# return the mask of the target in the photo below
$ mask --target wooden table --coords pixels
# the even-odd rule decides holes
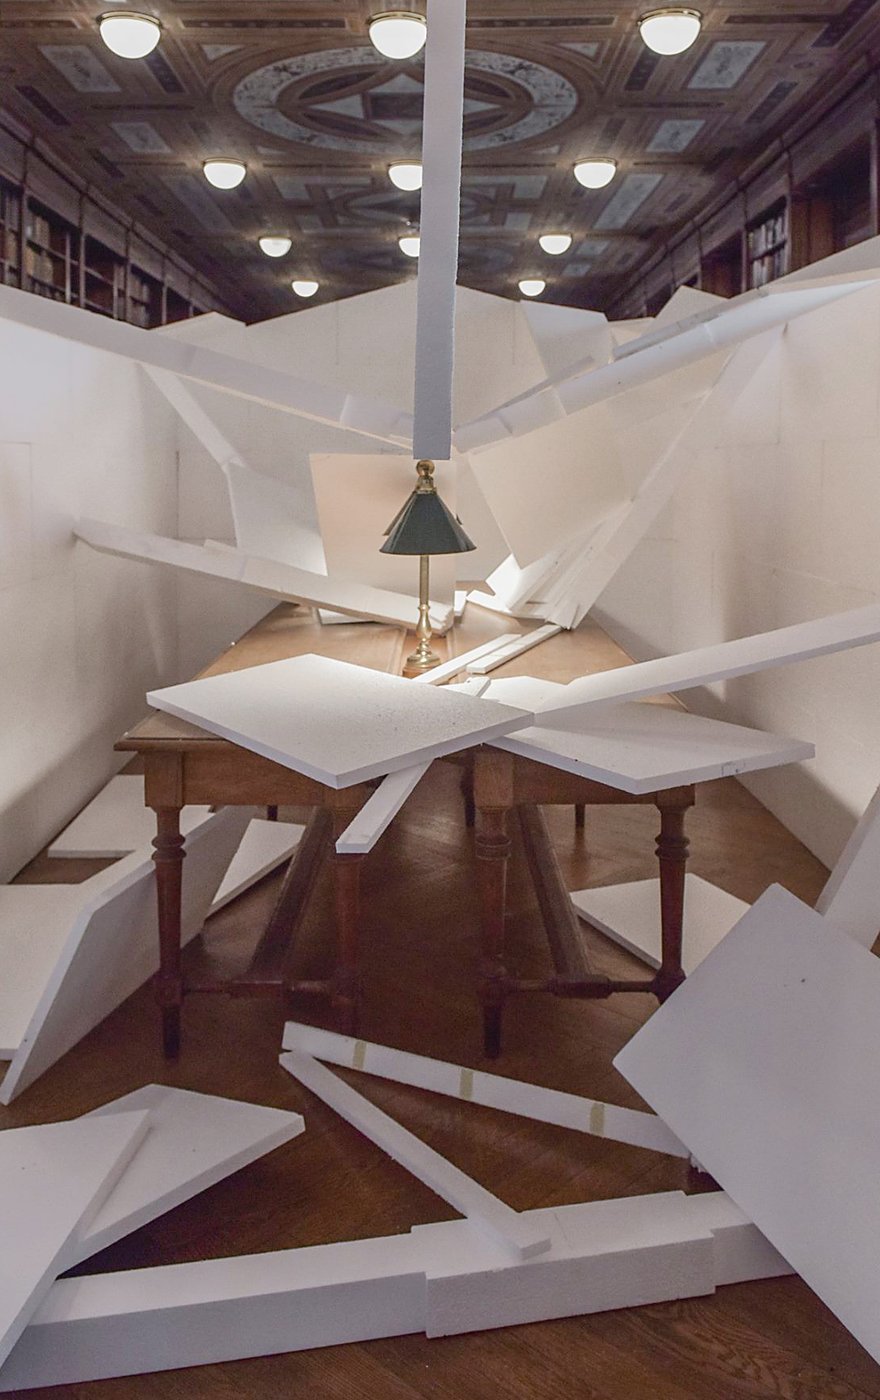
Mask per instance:
[[[145,801],[156,813],[155,849],[160,955],[156,985],[166,1056],[179,1054],[181,1008],[185,991],[221,991],[236,995],[273,996],[299,990],[328,995],[346,1032],[355,1031],[358,1000],[358,891],[361,856],[332,853],[337,947],[336,967],[327,981],[296,982],[284,971],[288,944],[303,913],[321,862],[372,791],[371,783],[335,790],[167,714],[154,712],[116,743],[118,750],[140,754],[145,767]],[[463,756],[464,787],[476,813],[482,944],[480,987],[487,1055],[499,1053],[502,1006],[509,993],[541,990],[567,996],[605,997],[618,990],[637,990],[665,997],[682,981],[681,947],[687,842],[683,833],[684,814],[695,798],[692,785],[638,797],[484,745]],[[314,811],[247,974],[228,983],[183,982],[180,945],[180,905],[184,855],[179,812],[187,804],[310,807]],[[615,982],[590,970],[577,921],[537,804],[613,804],[653,802],[660,810],[661,830],[657,845],[662,893],[663,963],[651,979]],[[398,674],[412,640],[402,630],[376,624],[319,625],[310,611],[282,604],[201,674],[216,674],[312,652]],[[517,979],[506,969],[504,948],[506,874],[511,845],[509,819],[516,810],[555,965],[555,976],[540,982]],[[533,674],[560,681],[622,661],[620,650],[595,628],[560,635],[498,670],[500,675]],[[507,620],[473,608],[470,617],[436,648],[457,655],[509,629]]]

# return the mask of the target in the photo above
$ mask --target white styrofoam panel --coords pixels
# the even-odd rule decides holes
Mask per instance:
[[[278,1061],[284,1069],[416,1177],[515,1257],[525,1259],[544,1253],[551,1245],[550,1234],[526,1215],[515,1211],[443,1157],[310,1056],[296,1049],[283,1052]]]
[[[238,461],[228,461],[224,467],[235,531],[237,547],[246,554],[275,560],[319,574],[328,573],[324,547],[320,534],[301,522],[301,493],[296,487],[251,468]]]
[[[872,947],[880,930],[880,788],[878,788],[851,835],[816,902],[816,910],[868,949]]]
[[[556,635],[563,630],[560,625],[546,624],[506,642],[501,646],[468,663],[467,672],[478,675],[484,675]]]
[[[283,1049],[300,1049],[320,1060],[514,1114],[535,1120],[681,1157],[689,1153],[657,1116],[440,1061],[294,1022],[285,1023]]]
[[[591,522],[597,525],[628,498],[608,410],[602,403],[470,455],[470,464],[478,485],[520,568],[536,562],[550,551],[564,548],[574,537],[583,534]]]
[[[154,812],[145,806],[144,780],[141,774],[121,774],[111,779],[52,843],[47,852],[50,857],[116,858],[150,844],[156,829]],[[210,811],[208,806],[189,806],[181,811],[181,832],[185,835],[203,821]]]
[[[571,893],[572,902],[578,914],[587,922],[652,968],[660,968],[662,949],[659,879],[651,879],[577,890]],[[689,873],[685,875],[685,890],[682,965],[687,976],[721,940],[749,908],[748,903],[696,875]]]
[[[438,684],[463,670],[469,669],[472,663],[505,646],[520,637],[518,633],[506,633],[441,663],[429,670],[411,678],[412,684]]]
[[[827,305],[808,320],[792,324],[787,331],[781,383],[780,421],[783,440],[790,436],[840,440],[876,435],[880,426],[880,390],[877,383],[880,370],[880,325],[878,319],[880,288],[876,282],[858,293],[855,299]],[[858,354],[853,353],[854,331],[858,338]],[[798,284],[787,284],[793,291]]]
[[[872,1208],[880,1160],[874,1093],[880,1066],[880,1047],[874,1029],[880,1009],[880,968],[874,956],[780,887],[773,885],[618,1055],[614,1064],[681,1137],[702,1164],[875,1359],[880,1358],[880,1330],[876,1261],[880,1240],[880,1221]]]
[[[95,549],[124,557],[164,565],[241,584],[280,598],[287,598],[396,625],[415,626],[418,609],[415,599],[367,586],[334,579],[273,560],[245,555],[236,550],[222,551],[112,525],[104,521],[80,519],[76,525],[77,537]],[[438,627],[452,619],[451,603],[442,617],[436,619]]]
[[[653,326],[657,328],[666,327],[706,311],[713,312],[721,307],[727,299],[689,286],[679,286],[653,318]]]
[[[106,1104],[77,1120],[87,1123],[117,1115],[146,1112],[150,1128],[138,1150],[100,1206],[86,1230],[80,1232],[72,1262],[81,1262],[305,1131],[301,1115],[269,1107],[199,1093],[165,1085],[151,1084]]]
[[[589,778],[630,793],[650,793],[664,788],[745,773],[811,758],[815,751],[811,743],[707,718],[675,708],[632,702],[606,709],[581,711],[578,716],[528,727],[495,740],[495,746],[548,765]],[[492,686],[485,697],[490,700],[504,695]]]
[[[0,1365],[6,1359],[34,1311],[38,1308],[57,1276],[76,1262],[79,1239],[118,1180],[147,1131],[150,1116],[145,1112],[130,1112],[94,1123],[83,1120],[5,1130],[0,1136],[0,1178],[4,1183],[0,1201],[0,1223],[4,1244],[0,1266]]]
[[[380,554],[388,528],[413,490],[417,479],[412,457],[387,454],[320,454],[309,457],[320,531],[328,572],[336,578],[407,594],[418,592],[418,557]],[[458,555],[434,556],[430,561],[430,594],[444,606],[452,604],[459,561]],[[448,507],[456,514],[456,474],[452,464],[441,462],[435,470],[435,484]]]
[[[595,707],[613,704],[618,701],[674,692],[848,649],[869,644],[880,639],[880,603],[699,649],[677,656],[665,657],[575,680],[566,687],[566,695],[542,710],[542,721],[553,726]]]
[[[32,547],[33,525],[31,449],[29,443],[0,442],[0,589],[30,579],[32,572]]]
[[[84,899],[82,889],[75,885],[2,885],[0,889],[0,1059],[11,1060],[22,1041],[32,1014]]]
[[[83,900],[33,1009],[23,1036],[0,1087],[0,1102],[8,1104],[79,1041],[159,968],[155,874],[151,855],[138,851],[77,887]],[[182,943],[187,942],[199,932],[250,815],[245,810],[226,808],[204,820],[187,838],[181,913]]]
[[[453,461],[456,477],[455,499],[457,516],[475,546],[475,550],[459,556],[455,560],[457,588],[461,590],[484,583],[509,554],[509,547],[476,480],[468,459],[460,456]]]
[[[334,843],[337,854],[366,854],[372,849],[431,765],[430,761],[397,771],[386,777]]]
[[[596,365],[605,364],[611,359],[614,346],[610,327],[604,315],[600,312],[536,301],[524,301],[519,304],[538,347],[547,377],[554,378],[564,373],[570,366],[581,363],[590,357]]]
[[[305,829],[301,824],[254,817],[249,823],[211,904],[210,913],[215,913],[294,855]]]
[[[149,693],[146,700],[157,708],[190,721],[275,761],[338,789],[488,741],[530,722],[531,714],[453,693],[447,687],[414,686],[406,679],[315,655],[306,655],[210,677]]]
[[[407,1235],[62,1280],[55,1285],[0,1373],[1,1392],[164,1370],[389,1336],[475,1330],[698,1294],[711,1293],[716,1286],[788,1273],[788,1266],[722,1192],[690,1197],[674,1193],[528,1212],[554,1234],[555,1252],[524,1261],[497,1252],[466,1220],[416,1228]]]

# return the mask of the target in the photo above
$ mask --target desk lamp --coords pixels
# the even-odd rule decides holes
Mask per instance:
[[[386,531],[387,538],[380,552],[396,555],[418,555],[420,559],[419,592],[419,616],[416,634],[418,644],[415,652],[407,658],[406,673],[420,673],[438,664],[440,659],[430,648],[431,630],[429,615],[429,556],[468,552],[477,548],[439,496],[433,478],[434,462],[421,459],[416,466],[418,477],[417,485]]]

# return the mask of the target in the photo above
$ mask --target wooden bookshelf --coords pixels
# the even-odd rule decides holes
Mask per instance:
[[[789,269],[789,211],[787,199],[779,201],[746,226],[745,241],[747,276],[747,289],[758,288],[784,275]]]
[[[19,285],[21,280],[21,228],[22,204],[19,191],[5,181],[0,181],[0,282],[13,285]]]

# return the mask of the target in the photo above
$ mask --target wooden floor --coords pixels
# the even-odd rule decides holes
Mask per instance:
[[[412,1337],[29,1393],[86,1400],[168,1400],[172,1397],[271,1400],[294,1395],[329,1400],[515,1400],[758,1400],[852,1400],[880,1396],[880,1370],[801,1282],[787,1279],[721,1289],[715,1297],[442,1340]],[[285,1011],[279,1004],[204,996],[186,1002],[182,1060],[171,1067],[160,1056],[157,1012],[144,988],[0,1116],[2,1128],[71,1116],[153,1080],[302,1111],[307,1134],[98,1256],[81,1271],[104,1271],[393,1233],[452,1215],[444,1204],[303,1090],[276,1066]],[[480,1025],[472,992],[477,924],[473,860],[452,766],[439,763],[430,773],[365,866],[363,934],[367,957],[364,1037],[475,1066],[481,1065]],[[351,1074],[362,1091],[519,1210],[671,1188],[698,1189],[681,1162]],[[639,1103],[610,1061],[652,1009],[651,999],[626,994],[602,1003],[579,1003],[532,995],[509,1003],[499,1072],[625,1104]],[[693,870],[750,901],[775,879],[812,902],[826,875],[822,867],[733,780],[703,786],[690,819]],[[651,808],[588,809],[586,832],[576,832],[571,808],[547,812],[570,888],[653,875],[657,813]],[[275,876],[219,914],[189,957],[230,973],[244,964],[280,878]],[[510,895],[511,960],[525,976],[549,968],[534,899],[516,850]],[[326,972],[330,951],[329,887],[320,883],[297,956],[304,977]],[[38,860],[23,877],[38,880],[90,874],[96,863]],[[640,965],[597,935],[591,945],[602,970],[632,974]],[[288,1009],[298,1018],[332,1025],[322,1004],[300,1000]]]

